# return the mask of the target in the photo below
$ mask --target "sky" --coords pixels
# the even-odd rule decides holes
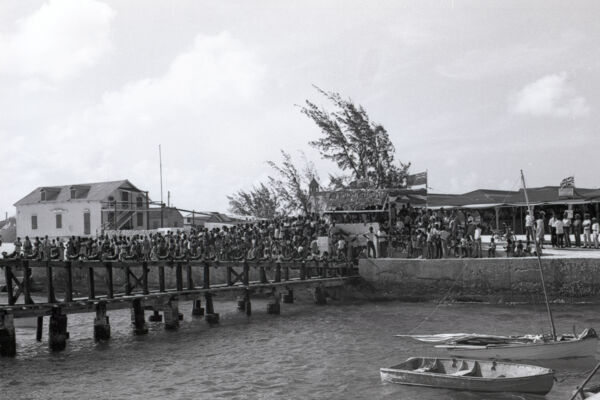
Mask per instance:
[[[164,189],[176,207],[206,211],[228,211],[227,195],[265,180],[272,172],[265,160],[279,160],[281,148],[300,161],[302,151],[316,164],[324,183],[336,167],[307,144],[322,135],[317,126],[299,111],[306,98],[330,109],[312,85],[338,93],[365,107],[371,119],[385,126],[396,149],[396,160],[411,163],[412,173],[428,170],[430,191],[440,193],[461,193],[480,188],[519,189],[519,170],[523,168],[529,186],[558,185],[563,178],[574,174],[576,187],[600,187],[598,168],[600,87],[599,1],[355,1],[245,1],[7,0],[0,2],[0,183],[0,213],[15,214],[14,203],[37,187],[126,179],[143,190],[149,190],[152,200],[160,200],[158,145],[162,147]]]

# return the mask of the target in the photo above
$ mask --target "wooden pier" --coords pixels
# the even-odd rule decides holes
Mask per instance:
[[[192,316],[204,317],[207,323],[218,324],[219,318],[213,299],[216,294],[226,292],[238,295],[238,309],[250,316],[252,312],[251,295],[258,293],[268,297],[267,314],[280,314],[280,302],[294,303],[294,289],[306,288],[314,289],[315,304],[325,304],[327,292],[336,291],[347,280],[357,276],[357,270],[353,263],[311,259],[286,261],[264,260],[219,261],[211,260],[109,261],[73,260],[69,261],[14,259],[1,259],[0,266],[4,273],[7,303],[0,305],[0,356],[16,356],[16,342],[14,319],[37,317],[37,341],[42,339],[44,317],[49,317],[48,330],[50,349],[64,350],[68,337],[67,314],[94,312],[94,337],[96,341],[110,339],[110,324],[108,314],[110,310],[130,308],[134,334],[147,334],[145,311],[151,311],[149,321],[163,321],[165,329],[177,329],[181,315],[178,308],[179,301],[193,301]],[[38,289],[46,298],[45,302],[33,302],[32,289]]]

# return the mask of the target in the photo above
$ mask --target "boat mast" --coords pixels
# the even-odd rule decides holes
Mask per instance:
[[[545,300],[548,315],[551,326],[552,337],[555,341],[557,336],[553,316],[550,307],[547,293],[545,283],[540,254],[540,249],[536,239],[534,237],[534,240],[539,269]],[[524,193],[528,211],[531,213],[524,175],[521,169],[521,178],[523,186]]]

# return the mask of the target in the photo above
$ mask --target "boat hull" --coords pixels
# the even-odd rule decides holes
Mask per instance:
[[[554,382],[554,372],[549,369],[520,364],[494,363],[493,366],[502,366],[510,369],[531,371],[531,375],[521,376],[516,376],[509,374],[505,376],[459,376],[452,374],[413,371],[396,367],[380,369],[381,380],[385,382],[406,385],[481,392],[513,392],[537,394],[546,394],[551,390]],[[480,362],[482,370],[491,368],[492,362]],[[468,363],[475,362],[474,360],[463,360]]]
[[[467,346],[453,345],[437,346],[445,348],[449,355],[453,357],[483,359],[512,360],[542,360],[585,357],[595,357],[597,346],[597,338],[587,338],[558,342],[535,343],[508,345],[491,346],[476,348],[479,346]]]

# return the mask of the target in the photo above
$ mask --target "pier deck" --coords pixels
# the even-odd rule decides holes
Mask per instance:
[[[110,326],[107,311],[131,307],[133,331],[137,334],[146,333],[144,310],[151,310],[150,321],[164,321],[166,329],[177,329],[181,316],[178,310],[178,301],[193,301],[193,316],[204,316],[208,323],[217,324],[220,316],[215,310],[213,297],[220,293],[238,293],[238,309],[251,316],[251,295],[258,293],[268,296],[267,313],[280,314],[280,299],[287,303],[293,302],[295,288],[313,288],[316,304],[325,304],[327,295],[339,289],[345,281],[357,276],[357,270],[351,262],[319,261],[310,259],[285,261],[265,260],[248,260],[230,261],[196,260],[124,261],[109,260],[99,261],[82,260],[62,261],[51,260],[3,259],[0,264],[5,282],[7,303],[0,305],[0,355],[12,356],[16,354],[14,319],[37,317],[37,340],[41,341],[44,317],[50,317],[49,330],[49,342],[52,350],[63,350],[68,339],[67,314],[95,312],[94,335],[96,340],[107,340],[110,336]],[[34,288],[46,297],[45,302],[34,302],[32,295]],[[201,307],[204,299],[206,308]]]

